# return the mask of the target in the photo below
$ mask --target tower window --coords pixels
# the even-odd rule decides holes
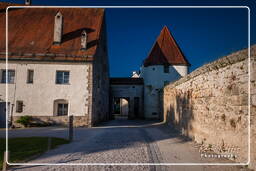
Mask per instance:
[[[164,81],[164,86],[167,86],[169,83],[169,81]]]
[[[164,73],[169,73],[169,66],[164,66]]]

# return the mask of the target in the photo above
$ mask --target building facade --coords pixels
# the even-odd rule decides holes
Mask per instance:
[[[93,126],[100,122],[119,116],[130,119],[162,119],[160,99],[161,92],[165,85],[177,80],[181,77],[185,76],[188,72],[189,63],[180,49],[175,40],[166,26],[162,30],[156,40],[147,58],[144,60],[139,72],[133,72],[132,78],[109,78],[109,69],[107,47],[107,39],[104,9],[90,8],[24,8],[22,9],[9,9],[8,14],[8,54],[6,54],[6,39],[5,34],[0,34],[0,123],[4,128],[5,113],[8,112],[8,119],[12,124],[16,124],[16,120],[25,115],[32,116],[33,120],[38,123],[57,124],[67,125],[68,121],[68,116],[74,115],[74,126]],[[9,4],[0,3],[0,32],[5,33],[5,9]],[[6,65],[6,57],[8,57],[8,65]]]
[[[170,84],[168,83],[173,82],[186,75],[187,75],[188,71],[189,63],[180,49],[178,45],[175,40],[166,26],[161,30],[161,31],[148,56],[144,61],[140,69],[140,78],[143,78],[144,82],[144,112],[145,118],[154,119],[162,119],[161,106],[160,92],[163,90],[164,86]]]
[[[24,9],[11,9],[8,13],[8,68],[6,68],[6,57],[5,36],[1,33],[0,42],[0,80],[1,116],[5,111],[5,104],[7,104],[9,113],[9,119],[13,124],[20,116],[27,115],[33,116],[35,121],[58,124],[66,124],[69,115],[74,115],[74,126],[91,126],[96,124],[101,121],[109,119],[109,72],[106,37],[106,30],[104,13],[104,9],[96,9],[76,8],[72,9],[40,8],[26,8]],[[0,32],[5,33],[5,10],[0,13],[1,22],[0,27]],[[6,99],[6,83],[8,87],[7,100]]]

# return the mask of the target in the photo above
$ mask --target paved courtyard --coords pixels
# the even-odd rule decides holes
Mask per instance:
[[[10,170],[21,171],[48,171],[82,170],[86,171],[107,170],[135,170],[164,171],[173,170],[177,171],[192,170],[198,171],[211,170],[247,170],[236,166],[174,166],[152,165],[128,166],[129,165],[117,166],[110,165],[102,166],[76,166],[78,165],[68,166],[63,165],[60,163],[73,163],[77,164],[94,163],[152,163],[191,163],[222,162],[229,162],[226,160],[201,158],[197,146],[192,142],[186,140],[174,132],[170,131],[171,129],[163,124],[150,121],[140,121],[114,120],[93,128],[76,128],[74,134],[74,141],[69,144],[60,146],[59,148],[52,150],[29,162],[30,163],[58,163],[58,166],[16,166],[11,168]],[[11,130],[9,134],[10,137],[38,136],[49,136],[66,138],[68,136],[66,128],[50,127],[48,128],[37,128],[29,129]],[[1,137],[5,135],[3,129],[0,132]]]

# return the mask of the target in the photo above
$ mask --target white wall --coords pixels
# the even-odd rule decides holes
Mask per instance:
[[[16,100],[22,100],[24,105],[23,112],[21,113],[16,113],[16,106],[14,106],[13,115],[16,116],[24,115],[45,116],[53,116],[54,110],[54,100],[59,99],[64,99],[68,100],[69,104],[69,114],[79,116],[83,115],[88,114],[88,108],[87,103],[88,93],[87,89],[88,85],[87,75],[88,77],[88,64],[77,64],[71,63],[67,64],[53,63],[40,63],[42,64],[34,63],[9,63],[8,68],[15,70],[15,84],[8,84],[8,101],[12,104],[16,105]],[[69,84],[67,85],[55,84],[56,74],[56,70],[64,70],[70,71]],[[34,69],[34,80],[33,84],[27,84],[27,69]],[[1,97],[5,97],[5,84],[0,83],[0,93]],[[0,69],[5,69],[5,63],[0,63]]]
[[[164,66],[162,65],[153,65],[155,66],[150,66],[146,67],[142,66],[141,71],[140,78],[141,76],[144,80],[144,114],[146,118],[158,118],[159,116],[159,100],[160,102],[159,92],[164,86],[165,81],[172,82],[177,80],[182,76],[186,75],[188,71],[188,67],[186,66],[177,66],[179,65],[173,66],[169,66],[169,73],[165,73],[164,70]]]
[[[179,65],[173,65],[173,68],[176,69],[176,70],[182,77],[188,74],[188,67],[187,66]]]
[[[143,92],[143,85],[111,85],[111,90],[112,96],[117,97],[131,97],[129,98],[137,97],[141,97],[141,96]]]

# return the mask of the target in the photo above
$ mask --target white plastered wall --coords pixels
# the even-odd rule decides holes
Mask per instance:
[[[29,115],[34,116],[54,116],[54,100],[59,99],[64,99],[68,101],[69,105],[69,115],[81,116],[88,114],[88,80],[88,68],[89,64],[61,63],[13,63],[9,62],[8,69],[12,69],[15,70],[15,84],[8,84],[8,101],[12,104],[14,104],[13,112],[13,116]],[[63,84],[63,85],[55,83],[57,70],[64,71],[70,71],[69,84]],[[27,84],[27,72],[28,68],[34,70],[34,80],[33,84]],[[22,100],[24,105],[22,113],[16,113],[16,100]],[[0,93],[1,97],[5,97],[5,88],[6,84],[0,82]],[[1,62],[0,65],[0,70],[5,69],[5,63]]]
[[[159,107],[160,109],[159,102],[160,102],[159,91],[164,87],[165,81],[170,82],[172,82],[178,80],[181,76],[185,76],[188,72],[188,67],[186,66],[179,65],[169,66],[169,73],[165,73],[164,70],[164,66],[162,65],[152,65],[154,66],[141,67],[141,71],[140,78],[141,76],[144,80],[144,114],[146,118],[159,118]]]

